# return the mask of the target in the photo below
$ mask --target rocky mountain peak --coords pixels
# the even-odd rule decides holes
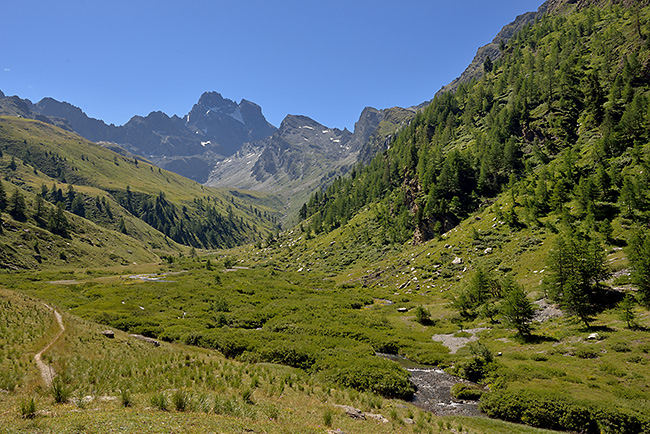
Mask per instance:
[[[285,116],[280,126],[279,131],[281,133],[288,130],[304,127],[306,126],[311,127],[324,127],[320,124],[312,119],[306,116],[300,115],[290,115]]]
[[[192,114],[204,113],[208,114],[212,112],[222,113],[231,115],[236,111],[238,111],[239,107],[235,101],[221,97],[223,96],[217,92],[211,91],[213,92],[204,92],[201,96],[197,104],[195,104],[189,116],[190,122],[191,120]],[[239,116],[235,116],[236,119]]]

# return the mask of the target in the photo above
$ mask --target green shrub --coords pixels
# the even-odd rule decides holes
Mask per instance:
[[[317,362],[316,369],[325,380],[339,385],[343,387],[349,387],[361,391],[373,392],[388,398],[410,399],[414,392],[414,387],[410,381],[410,374],[394,362],[372,356],[351,352],[347,350],[338,350]]]
[[[422,325],[430,325],[431,323],[431,317],[430,313],[427,309],[420,305],[420,306],[416,307],[415,312],[415,321]]]
[[[583,347],[576,350],[575,353],[576,356],[583,359],[590,359],[597,358],[599,355],[598,351],[593,348],[587,347]]]
[[[477,357],[473,357],[473,358],[461,364],[458,370],[458,374],[463,378],[469,381],[476,382],[481,380],[486,377],[489,371],[488,365],[484,359]]]
[[[483,390],[475,386],[470,385],[462,383],[458,383],[451,387],[451,395],[457,399],[475,401],[480,399],[484,392]]]
[[[480,408],[490,417],[547,429],[581,432],[589,434],[604,433],[629,434],[647,431],[650,427],[650,420],[647,416],[613,406],[602,407],[588,402],[584,402],[568,396],[555,393],[546,393],[527,391],[494,391],[481,396]]]
[[[534,361],[546,361],[548,360],[548,356],[538,353],[536,353],[531,355],[530,359]]]
[[[616,342],[611,345],[611,349],[614,351],[623,353],[624,352],[630,352],[631,350],[628,344],[624,342]]]

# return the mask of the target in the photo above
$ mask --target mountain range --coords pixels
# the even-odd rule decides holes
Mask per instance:
[[[278,129],[268,122],[257,104],[246,100],[237,103],[215,92],[204,92],[188,114],[181,117],[156,111],[144,116],[135,116],[122,126],[110,125],[86,115],[79,107],[47,97],[36,103],[0,93],[0,114],[36,119],[59,126],[125,155],[139,156],[161,167],[207,185],[223,187],[244,188],[275,193],[286,203],[287,218],[291,220],[302,203],[317,189],[324,189],[338,176],[348,173],[355,164],[369,162],[377,153],[385,150],[397,131],[409,123],[417,113],[432,102],[427,101],[416,107],[383,109],[365,108],[352,132],[328,127],[304,116],[288,115]],[[499,60],[509,40],[523,28],[539,20],[547,13],[560,11],[568,7],[580,8],[591,3],[583,1],[553,0],[541,5],[538,11],[520,15],[511,23],[505,26],[489,44],[479,48],[473,61],[459,77],[439,90],[437,94],[456,90],[459,85],[479,79],[485,72],[484,65],[489,58],[491,62]]]
[[[7,97],[0,94],[0,114],[35,119],[59,126],[125,155],[141,157],[161,167],[210,186],[241,188],[275,193],[286,202],[287,218],[293,218],[304,201],[318,188],[325,188],[337,176],[345,175],[358,161],[369,161],[378,151],[385,150],[391,137],[415,116],[415,109],[394,108],[381,110],[365,108],[355,126],[354,133],[325,126],[307,117],[290,115],[284,119],[279,129],[267,122],[259,106],[245,99],[238,103],[222,97],[218,92],[205,92],[186,116],[170,116],[156,110],[145,117],[135,116],[122,126],[108,125],[100,120],[88,117],[81,109],[68,103],[46,98],[36,103],[15,96]]]
[[[346,175],[356,163],[367,163],[379,152],[386,150],[395,133],[413,119],[417,111],[427,106],[431,100],[412,108],[364,109],[352,132],[328,127],[304,116],[288,115],[278,129],[265,119],[260,106],[247,100],[237,103],[215,92],[204,92],[188,114],[181,117],[156,111],[144,116],[134,116],[125,125],[117,126],[87,116],[79,107],[50,98],[45,98],[36,103],[14,96],[10,97],[0,94],[0,114],[24,117],[44,121],[77,133],[89,140],[100,143],[119,153],[141,157],[161,167],[210,186],[241,188],[276,193],[286,204],[286,221],[294,220],[298,209],[315,190],[326,188],[337,176]],[[473,61],[457,79],[440,89],[439,93],[455,90],[459,85],[480,78],[484,72],[483,64],[488,58],[494,61],[499,60],[504,45],[523,27],[541,18],[550,7],[557,11],[566,2],[558,1],[544,3],[537,12],[530,12],[519,16],[501,30],[491,43],[479,48]]]
[[[45,98],[35,104],[28,100],[12,97],[0,99],[0,113],[7,115],[16,115],[45,121],[75,132],[93,142],[108,142],[116,144],[132,154],[144,157],[160,167],[169,169],[197,181],[204,181],[212,163],[234,153],[246,142],[258,140],[268,136],[276,130],[264,117],[259,106],[244,99],[238,104],[214,92],[205,92],[188,114],[181,118],[175,115],[171,117],[160,111],[154,111],[145,117],[135,116],[122,126],[108,125],[100,120],[88,117],[81,109],[66,102],[60,102],[51,98]]]
[[[413,110],[398,108],[379,110],[372,108],[365,108],[355,126],[354,133],[344,130],[328,128],[305,116],[289,115],[282,122],[281,126],[274,134],[260,141],[247,143],[235,155],[216,163],[205,185],[217,187],[231,187],[271,192],[279,196],[286,204],[287,218],[295,217],[300,206],[307,201],[310,194],[317,190],[326,188],[336,177],[344,175],[358,162],[373,156],[378,152],[386,148],[391,136],[415,115]]]

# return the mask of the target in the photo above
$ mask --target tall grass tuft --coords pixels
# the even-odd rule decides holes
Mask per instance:
[[[242,393],[242,398],[245,403],[250,404],[254,404],[254,402],[252,398],[253,390],[249,388],[246,388]]]
[[[326,427],[330,427],[332,426],[333,416],[332,412],[330,409],[326,409],[323,415],[323,422]]]
[[[189,394],[185,390],[177,389],[172,395],[172,402],[175,409],[180,412],[184,412],[189,408],[190,400]]]
[[[19,406],[19,410],[20,414],[23,419],[33,419],[36,414],[36,405],[33,397],[21,400]]]
[[[124,388],[120,390],[120,401],[122,406],[126,408],[132,406],[133,403],[132,400],[129,390],[125,388]]]
[[[153,407],[157,408],[162,411],[167,411],[168,409],[167,398],[165,394],[161,392],[152,395],[150,399],[150,402]]]
[[[69,399],[70,395],[69,391],[62,380],[58,377],[53,381],[52,388],[52,393],[55,403],[67,403]]]

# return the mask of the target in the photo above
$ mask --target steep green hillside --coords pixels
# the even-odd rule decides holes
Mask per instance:
[[[3,189],[7,204],[0,209],[21,225],[30,224],[66,238],[76,231],[79,219],[70,215],[66,211],[106,229],[119,232],[155,249],[166,248],[178,249],[174,242],[201,248],[226,247],[262,239],[277,223],[279,202],[268,195],[241,191],[230,191],[208,188],[182,177],[159,169],[147,162],[121,156],[70,133],[41,122],[3,116],[0,120],[0,173],[3,178]],[[55,221],[57,203],[62,205],[57,215],[73,220],[63,227]],[[20,209],[14,209],[16,192],[21,200]]]
[[[621,173],[623,168],[643,161],[642,145],[647,142],[649,63],[648,8],[636,9],[617,6],[586,9],[574,14],[549,16],[533,27],[526,27],[504,47],[504,56],[495,64],[485,64],[489,72],[483,80],[460,86],[457,92],[445,94],[435,99],[393,142],[390,150],[374,159],[367,167],[334,184],[323,194],[316,194],[308,203],[306,215],[312,215],[311,228],[316,234],[345,224],[359,209],[378,202],[377,219],[384,230],[387,242],[403,242],[412,237],[416,242],[430,239],[452,228],[474,211],[487,204],[510,183],[521,185],[541,178],[548,198],[530,195],[526,209],[540,216],[556,210],[548,201],[556,193],[554,205],[577,197],[579,193],[575,186],[589,182],[597,192],[593,200],[613,204],[619,201],[625,185],[633,181],[629,173]],[[547,164],[555,158],[566,163],[563,171],[559,163],[552,167]],[[572,165],[580,157],[584,157],[581,166]]]
[[[492,392],[482,398],[483,409],[491,416],[557,429],[611,432],[641,432],[647,428],[648,398],[648,274],[649,170],[650,10],[636,2],[589,8],[582,1],[579,8],[567,7],[526,28],[504,46],[501,60],[485,64],[485,78],[438,97],[392,142],[389,150],[322,193],[315,194],[306,205],[301,230],[284,236],[277,244],[294,247],[277,252],[289,266],[328,272],[339,284],[364,284],[377,299],[408,300],[416,318],[426,318],[417,305],[427,307],[434,326],[433,338],[448,342],[479,340],[490,351],[463,349],[451,357],[454,373],[492,385]]]

